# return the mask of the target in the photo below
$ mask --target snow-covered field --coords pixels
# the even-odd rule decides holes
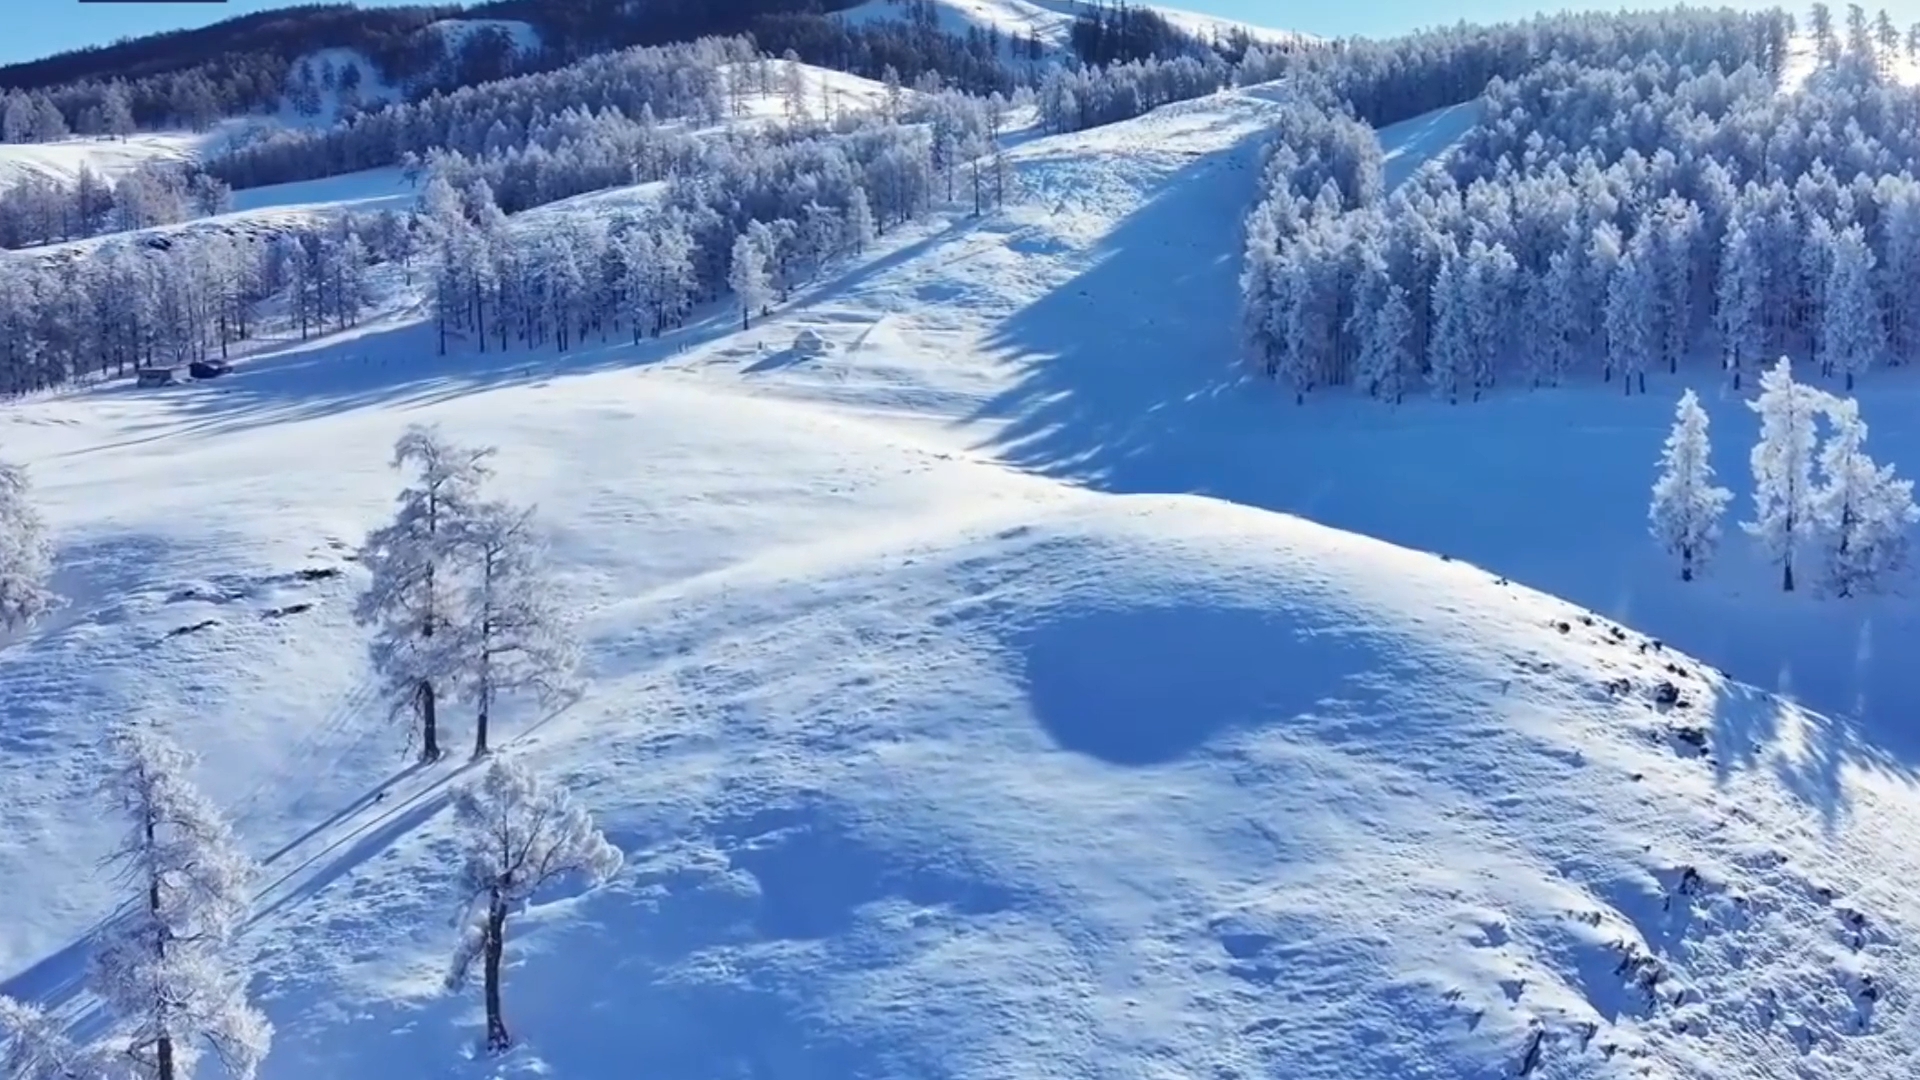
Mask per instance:
[[[1011,44],[1037,37],[1045,46],[1055,50],[1068,49],[1070,29],[1080,12],[1092,6],[1080,0],[936,0],[937,25],[943,32],[963,36],[970,30],[996,30]],[[1173,8],[1148,5],[1175,27],[1203,38],[1224,37],[1240,30],[1256,41],[1282,43],[1307,40],[1306,35]],[[894,0],[867,0],[839,14],[852,22],[897,21],[906,18],[904,6]]]
[[[102,180],[112,180],[144,164],[156,162],[183,162],[196,159],[210,139],[220,135],[183,132],[136,133],[123,139],[103,137],[78,137],[45,143],[0,143],[0,187],[6,187],[26,176],[41,176],[68,186],[74,183],[83,167],[91,169]]]
[[[455,897],[445,796],[459,768],[411,769],[377,702],[350,607],[363,575],[346,554],[390,509],[389,445],[410,421],[500,447],[498,494],[538,505],[588,642],[586,696],[557,714],[510,713],[511,752],[573,788],[627,855],[627,870],[602,891],[537,906],[508,944],[507,1014],[527,1043],[496,1074],[817,1077],[1505,1077],[1541,1077],[1896,1077],[1920,1049],[1915,1013],[1920,740],[1901,737],[1920,629],[1909,603],[1782,600],[1737,556],[1685,591],[1645,540],[1645,495],[1677,385],[1629,402],[1585,388],[1456,407],[1330,401],[1301,409],[1232,375],[1238,241],[1272,89],[1181,103],[1124,125],[1025,142],[1012,152],[1022,196],[1005,214],[914,229],[743,335],[726,314],[658,344],[434,359],[430,330],[402,316],[252,359],[233,377],[156,393],[113,387],[0,411],[0,455],[28,462],[59,540],[68,608],[0,655],[0,876],[20,890],[0,928],[0,990],[74,1008],[86,933],[121,899],[95,865],[115,833],[90,796],[104,720],[154,717],[205,755],[200,777],[269,869],[251,929],[263,1005],[280,1030],[266,1077],[476,1076],[477,1002],[442,991]],[[1389,131],[1389,165],[1402,176],[1453,142],[1467,118],[1450,112]],[[1744,407],[1711,391],[1721,476],[1743,490]],[[1892,375],[1861,393],[1869,422],[1908,410],[1915,390]],[[1883,423],[1874,449],[1913,473],[1920,439]],[[825,357],[785,348],[802,328],[828,339]],[[1684,704],[1655,706],[1662,680]]]

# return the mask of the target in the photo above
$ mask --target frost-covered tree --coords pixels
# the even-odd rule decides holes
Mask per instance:
[[[605,881],[620,868],[622,857],[564,790],[545,786],[525,765],[496,756],[483,775],[456,795],[455,813],[466,851],[460,886],[462,939],[456,951],[447,984],[455,991],[464,985],[476,960],[483,968],[488,1050],[498,1053],[509,1048],[512,1042],[501,1005],[501,971],[509,914],[531,901],[542,888],[563,877],[574,876],[593,886]]]
[[[115,854],[124,878],[139,894],[127,915],[113,924],[93,957],[90,986],[128,1030],[115,1037],[138,1075],[159,1080],[190,1079],[203,1050],[211,1050],[232,1077],[249,1080],[268,1051],[272,1026],[246,999],[246,981],[236,959],[235,937],[249,911],[256,868],[236,846],[228,824],[190,781],[191,756],[151,730],[135,729],[120,736],[117,747],[120,763],[106,786],[116,806],[132,820],[127,837]]]
[[[38,1006],[0,995],[0,1075],[11,1080],[119,1080],[130,1072],[121,1063],[99,1046],[82,1047],[74,1042],[60,1023]]]
[[[1404,289],[1396,284],[1388,287],[1378,310],[1365,328],[1359,365],[1361,375],[1372,394],[1397,404],[1403,399],[1408,381],[1416,372],[1411,351],[1412,312]]]
[[[1621,373],[1625,392],[1632,394],[1636,378],[1644,394],[1646,372],[1656,358],[1658,347],[1658,281],[1652,261],[1640,255],[1636,244],[1614,269],[1608,283],[1605,319],[1609,367]]]
[[[1721,536],[1721,522],[1732,493],[1714,483],[1714,471],[1710,461],[1709,418],[1691,389],[1684,392],[1677,406],[1675,422],[1666,441],[1653,491],[1649,515],[1652,534],[1665,550],[1679,558],[1681,579],[1688,582],[1711,561]]]
[[[1741,389],[1744,373],[1758,365],[1766,342],[1765,271],[1756,239],[1743,226],[1736,224],[1725,236],[1718,290],[1716,317],[1722,346],[1723,367],[1731,374],[1733,388]]]
[[[1822,392],[1793,380],[1790,361],[1785,357],[1761,375],[1759,396],[1747,405],[1760,416],[1761,431],[1749,457],[1754,478],[1755,517],[1742,527],[1759,540],[1771,560],[1782,567],[1782,584],[1785,591],[1795,590],[1795,558],[1812,538],[1815,528],[1813,463],[1817,440],[1816,419],[1829,397]]]
[[[1475,353],[1469,289],[1464,277],[1464,262],[1456,257],[1447,257],[1433,283],[1431,296],[1432,328],[1428,357],[1428,383],[1434,393],[1446,397],[1450,403],[1456,403],[1462,383],[1473,369]]]
[[[1856,377],[1877,362],[1885,349],[1885,335],[1878,298],[1874,286],[1876,260],[1860,225],[1851,225],[1834,238],[1819,331],[1823,367],[1844,372],[1846,389],[1851,391]]]
[[[850,195],[845,221],[844,246],[856,254],[861,254],[873,243],[876,235],[876,226],[870,203],[863,187],[855,186]]]
[[[43,520],[31,503],[29,479],[23,467],[0,462],[0,630],[17,630],[29,624],[47,611],[55,601],[50,585],[52,562],[51,551]]]
[[[770,301],[772,293],[766,261],[767,255],[751,234],[743,233],[736,238],[732,249],[728,283],[740,306],[743,330],[751,327],[751,320],[756,311],[763,310]]]
[[[356,607],[356,621],[375,630],[372,658],[398,714],[411,717],[410,732],[418,734],[422,762],[439,758],[438,703],[461,668],[457,632],[463,527],[476,516],[479,487],[490,471],[486,462],[495,449],[455,445],[432,426],[412,425],[397,440],[391,465],[411,473],[411,482],[397,495],[398,511],[390,523],[370,533],[361,550],[361,561],[370,573],[369,585]]]
[[[569,689],[580,656],[571,629],[552,595],[553,583],[544,564],[544,548],[534,530],[531,510],[519,510],[500,504],[485,504],[458,527],[469,579],[456,648],[460,663],[455,686],[460,697],[476,706],[475,758],[487,754],[492,706],[501,695],[529,691],[545,698]]]
[[[1893,466],[1878,466],[1862,449],[1868,431],[1852,398],[1828,401],[1826,411],[1832,431],[1819,455],[1824,482],[1812,498],[1824,566],[1826,588],[1842,598],[1868,591],[1906,563],[1909,530],[1920,515],[1913,502],[1913,481],[1895,478]]]

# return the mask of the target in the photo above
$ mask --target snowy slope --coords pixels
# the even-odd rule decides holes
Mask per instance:
[[[1542,1032],[1535,1077],[1829,1078],[1896,1075],[1920,1048],[1913,1010],[1920,909],[1900,886],[1920,871],[1914,755],[1856,723],[1806,713],[1621,625],[1502,579],[1559,581],[1588,605],[1638,619],[1655,567],[1619,538],[1642,528],[1644,484],[1621,454],[1654,455],[1659,429],[1608,396],[1529,397],[1467,409],[1290,409],[1230,380],[1235,234],[1271,106],[1269,88],[1184,103],[1109,129],[1026,142],[1013,151],[1023,198],[1000,217],[919,228],[744,336],[717,321],[645,348],[434,358],[427,328],[401,317],[253,360],[228,379],[157,394],[111,389],[0,411],[0,448],[36,469],[76,603],[0,658],[0,873],[26,895],[0,933],[0,989],[84,1009],[72,993],[88,930],[117,899],[93,865],[112,834],[88,801],[99,718],[147,712],[206,755],[201,777],[270,868],[254,928],[266,1007],[281,1031],[268,1078],[469,1075],[476,1003],[439,990],[450,930],[446,768],[410,772],[374,701],[349,607],[360,577],[343,553],[389,508],[386,446],[414,419],[502,446],[500,494],[540,504],[589,641],[590,691],[556,716],[509,715],[514,751],[576,788],[628,855],[628,870],[602,893],[543,904],[514,928],[506,1008],[529,1044],[499,1074],[687,1077],[1512,1076]],[[799,361],[782,348],[804,326],[830,338],[827,357]],[[1398,548],[1260,506],[1393,536]],[[1663,711],[1648,695],[1666,679],[1686,703]],[[1771,685],[1777,672],[1746,663],[1734,675]]]
[[[233,210],[225,214],[146,229],[134,234],[118,233],[32,248],[27,257],[59,258],[136,238],[143,240],[216,231],[239,236],[268,235],[310,225],[344,213],[367,214],[384,210],[405,211],[416,203],[420,190],[407,182],[396,166],[317,179],[243,189],[232,193]],[[850,74],[797,63],[805,93],[809,119],[877,110],[883,106],[887,92],[881,83]],[[603,214],[648,205],[665,190],[659,182],[580,195],[524,214],[521,227],[535,227],[557,215],[590,209]],[[741,112],[709,127],[692,129],[696,135],[715,135],[744,126],[786,122],[786,101],[779,89],[788,62],[775,60],[768,63],[771,92],[762,94],[755,85],[741,99]]]
[[[141,165],[154,162],[186,162],[201,154],[210,136],[184,132],[154,132],[131,135],[124,140],[104,137],[78,137],[46,143],[0,143],[0,188],[11,185],[24,176],[38,175],[68,186],[74,183],[84,165],[102,179],[112,180]]]
[[[1045,46],[1058,50],[1068,49],[1070,30],[1077,15],[1091,5],[1075,0],[937,0],[938,27],[948,33],[963,37],[969,30],[996,30],[1011,43],[1037,36]],[[1305,35],[1243,23],[1214,16],[1155,5],[1153,9],[1175,27],[1204,38],[1244,32],[1256,41],[1279,43],[1309,40]],[[852,23],[905,20],[905,9],[893,0],[867,0],[838,14]]]
[[[449,54],[457,54],[471,35],[484,30],[498,30],[506,35],[517,53],[527,55],[537,52],[542,44],[538,30],[524,20],[495,19],[443,19],[430,24],[423,31],[440,35]]]

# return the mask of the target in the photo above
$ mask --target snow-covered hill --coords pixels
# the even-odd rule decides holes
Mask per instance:
[[[601,892],[542,904],[514,929],[506,1008],[527,1042],[500,1075],[715,1077],[1365,1076],[1746,1078],[1895,1076],[1920,1048],[1913,1010],[1920,909],[1901,887],[1920,870],[1915,757],[1858,722],[1818,717],[1687,656],[1706,651],[1747,682],[1775,683],[1755,639],[1655,642],[1633,626],[1644,614],[1757,635],[1712,594],[1662,608],[1645,590],[1664,573],[1620,540],[1643,529],[1645,485],[1624,455],[1658,448],[1653,409],[1571,392],[1478,406],[1293,410],[1231,379],[1236,233],[1276,88],[1190,101],[1108,129],[1028,141],[1011,151],[1022,194],[1004,214],[913,229],[743,336],[725,314],[657,344],[433,358],[431,332],[407,314],[252,359],[233,377],[158,393],[108,388],[0,411],[0,447],[32,465],[59,541],[70,607],[0,656],[0,876],[21,890],[0,930],[0,990],[74,1008],[86,934],[120,899],[95,866],[114,832],[91,798],[102,717],[153,716],[206,756],[200,777],[269,868],[250,942],[278,1037],[267,1078],[470,1075],[476,1004],[439,989],[453,932],[447,766],[412,771],[370,690],[348,551],[389,509],[388,445],[415,419],[500,448],[498,494],[541,506],[568,603],[586,620],[590,690],[567,710],[506,716],[511,751],[576,790],[627,855],[628,870]],[[1394,131],[1403,172],[1459,134],[1451,113]],[[803,327],[829,340],[822,358],[786,350]],[[1397,539],[1402,548],[1304,520],[1306,516]],[[1523,587],[1547,582],[1605,615]]]
[[[232,194],[232,212],[126,233],[115,233],[26,249],[25,258],[60,258],[130,241],[157,243],[176,236],[218,232],[241,237],[274,235],[350,213],[369,214],[384,210],[404,211],[414,204],[420,192],[396,166],[318,179],[242,189]],[[880,82],[838,71],[773,59],[767,63],[767,90],[749,78],[739,99],[739,112],[711,125],[688,129],[694,135],[715,136],[744,127],[790,121],[786,87],[790,85],[788,71],[796,71],[806,117],[812,120],[878,110],[884,106],[887,90]],[[536,227],[556,216],[593,208],[599,214],[647,204],[665,189],[660,182],[590,193],[537,209],[517,220],[521,227]],[[101,157],[113,143],[72,140],[67,143],[38,145],[42,150],[86,143],[97,156],[89,160],[99,170]],[[12,149],[33,149],[38,144],[0,145],[0,155]],[[167,137],[151,136],[157,146],[173,145]],[[685,129],[685,121],[674,120],[662,126]],[[0,157],[0,183],[4,183],[4,157]],[[914,91],[902,91],[910,100]]]
[[[1057,50],[1069,48],[1069,34],[1077,15],[1093,6],[1080,0],[936,0],[937,25],[948,34],[963,35],[970,30],[996,30],[1010,43],[1037,37],[1045,46]],[[1155,5],[1151,8],[1175,27],[1205,39],[1243,32],[1256,41],[1279,43],[1307,40],[1305,34],[1253,25],[1209,15]],[[898,21],[907,17],[899,0],[867,0],[841,13],[839,17],[855,22]]]
[[[212,133],[166,132],[138,133],[125,138],[79,137],[43,143],[0,143],[0,187],[10,186],[24,176],[41,176],[65,185],[73,184],[84,166],[106,181],[114,179],[142,165],[157,162],[183,162],[195,159],[209,142],[227,136],[225,129]]]

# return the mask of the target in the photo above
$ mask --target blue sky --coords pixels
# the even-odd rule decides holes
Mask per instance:
[[[0,63],[16,62],[70,49],[168,29],[200,25],[248,12],[283,6],[286,0],[229,0],[225,3],[160,2],[154,3],[82,3],[77,0],[0,0],[7,10],[0,42]],[[1439,5],[1430,0],[1363,0],[1303,2],[1296,0],[1174,0],[1172,5],[1230,17],[1257,24],[1295,29],[1324,36],[1391,34],[1464,17],[1481,23],[1519,17],[1547,7],[1615,8],[1617,3],[1569,3],[1561,0],[1475,0],[1470,4]],[[1920,0],[1903,0],[1885,5],[1902,26],[1920,18]],[[1730,0],[1738,6],[1761,7],[1772,6],[1762,0]],[[1798,13],[1807,5],[1798,1],[1784,5]],[[1834,0],[1835,11],[1844,10],[1844,0]],[[1868,3],[1869,11],[1881,5]]]

